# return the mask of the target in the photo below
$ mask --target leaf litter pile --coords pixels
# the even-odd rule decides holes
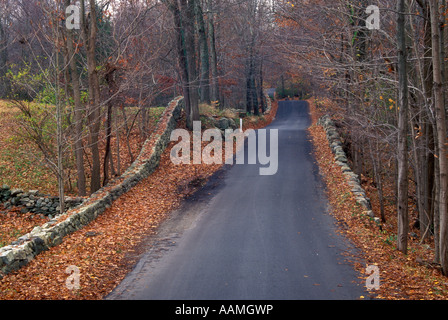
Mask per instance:
[[[142,181],[128,192],[120,197],[102,214],[84,228],[65,237],[60,245],[41,253],[27,265],[0,280],[0,299],[7,300],[31,299],[38,300],[91,300],[102,299],[120,283],[138,260],[142,241],[148,236],[154,233],[170,212],[178,207],[182,201],[205,183],[223,165],[174,165],[170,159],[170,151],[176,142],[171,142],[162,155],[158,168],[147,178]],[[72,265],[79,269],[79,289],[71,289],[67,282],[70,278]],[[278,103],[274,103],[270,115],[261,117],[258,127],[263,127],[272,121],[276,113]],[[179,127],[184,128],[184,124],[180,122]],[[251,128],[257,127],[253,122]],[[203,143],[203,147],[209,143]]]
[[[340,226],[339,231],[353,242],[362,251],[358,257],[352,257],[356,268],[363,275],[362,279],[367,279],[369,275],[366,271],[368,265],[377,265],[380,273],[380,289],[370,291],[370,297],[361,296],[360,299],[369,298],[395,300],[446,300],[448,296],[448,278],[442,275],[439,268],[430,263],[433,253],[427,244],[420,244],[418,239],[410,238],[408,254],[404,255],[395,248],[396,224],[394,214],[395,210],[393,203],[387,208],[389,212],[388,223],[383,225],[381,230],[371,218],[366,215],[356,201],[339,166],[334,161],[334,156],[330,148],[324,129],[316,124],[317,120],[322,114],[311,98],[309,102],[313,124],[309,130],[311,140],[314,146],[314,154],[322,176],[327,186],[326,191],[331,207],[331,213],[335,218]],[[363,177],[363,186],[372,203],[373,210],[376,215],[379,211],[379,202],[368,178]]]

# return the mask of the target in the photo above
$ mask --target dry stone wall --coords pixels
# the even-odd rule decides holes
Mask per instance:
[[[3,209],[8,210],[14,207],[20,207],[21,213],[25,213],[30,212],[34,214],[40,214],[52,218],[60,211],[60,202],[59,197],[42,194],[37,190],[30,190],[25,192],[21,189],[12,189],[7,185],[0,186],[0,201],[3,205]],[[75,207],[82,203],[85,199],[81,198],[65,197],[65,207],[67,210]],[[0,211],[1,214],[4,211]]]
[[[351,170],[349,163],[349,161],[345,152],[342,147],[343,143],[334,123],[328,115],[325,115],[318,120],[317,124],[322,126],[326,132],[326,136],[334,156],[335,163],[339,165],[343,173],[346,177],[351,188],[351,192],[355,195],[357,203],[363,207],[366,215],[375,220],[375,221],[379,226],[380,222],[379,217],[375,217],[370,200],[367,196],[365,191],[362,186],[358,175]]]

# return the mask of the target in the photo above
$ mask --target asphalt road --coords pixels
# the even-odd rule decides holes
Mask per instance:
[[[285,300],[356,299],[366,294],[364,284],[347,259],[346,254],[357,250],[337,232],[334,219],[329,215],[323,186],[312,153],[312,146],[308,139],[306,130],[310,124],[307,103],[302,101],[285,101],[280,103],[276,120],[267,129],[278,129],[278,172],[274,175],[259,175],[259,165],[250,164],[227,166],[213,177],[206,187],[192,197],[161,226],[158,235],[148,240],[148,249],[135,268],[106,299],[217,300]]]

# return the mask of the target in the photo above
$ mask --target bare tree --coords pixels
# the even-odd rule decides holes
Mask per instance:
[[[218,75],[217,62],[216,45],[215,36],[214,15],[213,0],[206,0],[207,6],[207,36],[209,52],[210,64],[209,63],[210,69],[210,75],[211,79],[210,82],[211,86],[210,93],[210,99],[213,101],[218,101],[219,93],[219,88]]]
[[[204,19],[204,15],[202,7],[200,0],[193,0],[194,11],[196,23],[196,29],[199,47],[200,78],[200,101],[205,103],[210,104],[210,70],[209,51],[207,42],[207,38]]]
[[[448,181],[448,163],[447,158],[446,135],[447,134],[445,105],[443,97],[443,83],[442,76],[443,62],[444,58],[441,54],[440,38],[441,36],[439,27],[440,21],[439,3],[435,0],[429,0],[431,16],[432,46],[433,79],[434,97],[434,103],[436,114],[437,136],[438,148],[439,176],[439,203],[440,225],[440,261],[444,275],[448,275],[448,205],[447,201]]]
[[[399,96],[398,103],[399,109],[398,132],[398,183],[397,181],[398,191],[397,207],[398,223],[397,249],[407,255],[407,243],[409,226],[408,209],[408,147],[407,143],[408,133],[408,78],[407,55],[406,37],[405,28],[405,0],[399,0],[397,4],[397,13],[398,17],[397,28],[398,62],[399,90]]]
[[[199,100],[198,91],[199,85],[196,58],[194,24],[195,19],[194,10],[194,0],[165,0],[164,2],[169,8],[172,13],[174,21],[174,26],[176,34],[176,43],[178,58],[178,64],[180,71],[180,76],[182,84],[187,121],[187,127],[192,130],[194,121],[199,121],[199,111],[198,106]]]
[[[96,4],[94,0],[89,0],[89,17],[87,14],[85,0],[81,0],[81,24],[84,40],[86,45],[88,78],[89,96],[89,102],[87,110],[87,116],[89,124],[89,129],[90,133],[89,140],[89,145],[92,155],[91,179],[90,184],[90,191],[94,192],[101,188],[101,169],[99,147],[100,116],[101,112],[100,90],[96,57],[97,25]]]
[[[73,35],[74,33],[73,29],[66,31],[66,42],[67,54],[66,61],[69,61],[71,86],[74,103],[74,111],[75,131],[74,142],[75,156],[77,175],[77,180],[78,194],[81,196],[85,196],[87,192],[86,187],[86,180],[84,166],[84,158],[82,134],[83,132],[83,118],[84,110],[81,99],[81,91],[79,81],[79,76],[77,64],[77,57],[74,46],[75,40]],[[71,0],[65,0],[65,4],[66,8],[71,5]]]

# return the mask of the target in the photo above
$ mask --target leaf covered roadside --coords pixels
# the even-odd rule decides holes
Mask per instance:
[[[23,138],[17,131],[17,122],[16,118],[18,113],[14,106],[8,101],[0,100],[0,186],[7,185],[17,189],[30,190],[37,190],[42,193],[52,196],[58,195],[56,178],[45,165],[41,151],[30,141]],[[42,225],[50,220],[50,217],[39,214],[22,213],[20,206],[7,209],[0,204],[0,247],[8,245],[19,237],[29,233],[34,227]],[[134,155],[138,155],[144,142],[144,138],[140,135],[137,126],[132,126],[129,131],[129,137],[125,131],[121,130],[120,135],[120,141],[129,141],[129,148],[126,153],[123,147],[118,160],[116,148],[112,148],[111,152],[114,159],[117,159],[117,171],[123,172],[132,164]],[[148,132],[155,132],[158,123],[165,108],[161,107],[153,107],[148,110]],[[66,192],[67,196],[77,196],[75,188],[69,182],[70,188]],[[102,136],[99,145],[102,155],[104,152],[106,139]],[[112,145],[116,145],[116,133],[112,133],[111,137]],[[76,167],[65,168],[72,174],[76,174]],[[89,165],[90,160],[86,157],[86,169]],[[67,176],[69,181],[74,181],[73,177]],[[89,154],[87,148],[85,154]]]
[[[159,166],[154,173],[145,179],[127,193],[118,198],[109,208],[94,221],[84,228],[64,238],[63,243],[42,253],[21,269],[5,276],[0,282],[0,299],[7,300],[31,299],[36,300],[91,300],[102,299],[116,287],[137,262],[142,249],[141,245],[145,238],[156,231],[157,227],[166,219],[170,212],[179,206],[182,200],[201,186],[190,182],[199,181],[204,182],[219,169],[222,165],[175,165],[171,162],[169,153],[175,142],[171,142],[162,155]],[[80,289],[72,290],[67,288],[66,282],[70,275],[66,271],[69,266],[76,266],[80,272]],[[276,112],[277,104],[274,102],[271,114],[264,117],[258,124],[261,128],[271,122]]]
[[[362,251],[358,257],[351,257],[357,270],[363,275],[363,279],[367,279],[366,268],[370,265],[378,265],[380,273],[380,289],[370,291],[371,298],[395,300],[444,300],[448,298],[448,278],[443,276],[438,268],[431,264],[432,251],[425,244],[421,245],[417,239],[410,239],[408,255],[404,255],[396,249],[394,238],[396,230],[391,223],[385,224],[381,230],[371,218],[366,215],[356,201],[339,166],[334,161],[334,156],[329,145],[324,129],[315,123],[322,114],[311,98],[309,102],[313,124],[309,129],[310,138],[314,146],[315,157],[326,186],[326,191],[331,207],[331,213],[337,221],[340,227],[339,231],[351,240]],[[373,211],[377,214],[379,210],[379,205],[374,193],[376,192],[367,181],[365,188],[367,195],[372,201]],[[391,203],[389,220],[397,220],[393,216],[394,210]],[[364,261],[364,265],[358,261]]]

